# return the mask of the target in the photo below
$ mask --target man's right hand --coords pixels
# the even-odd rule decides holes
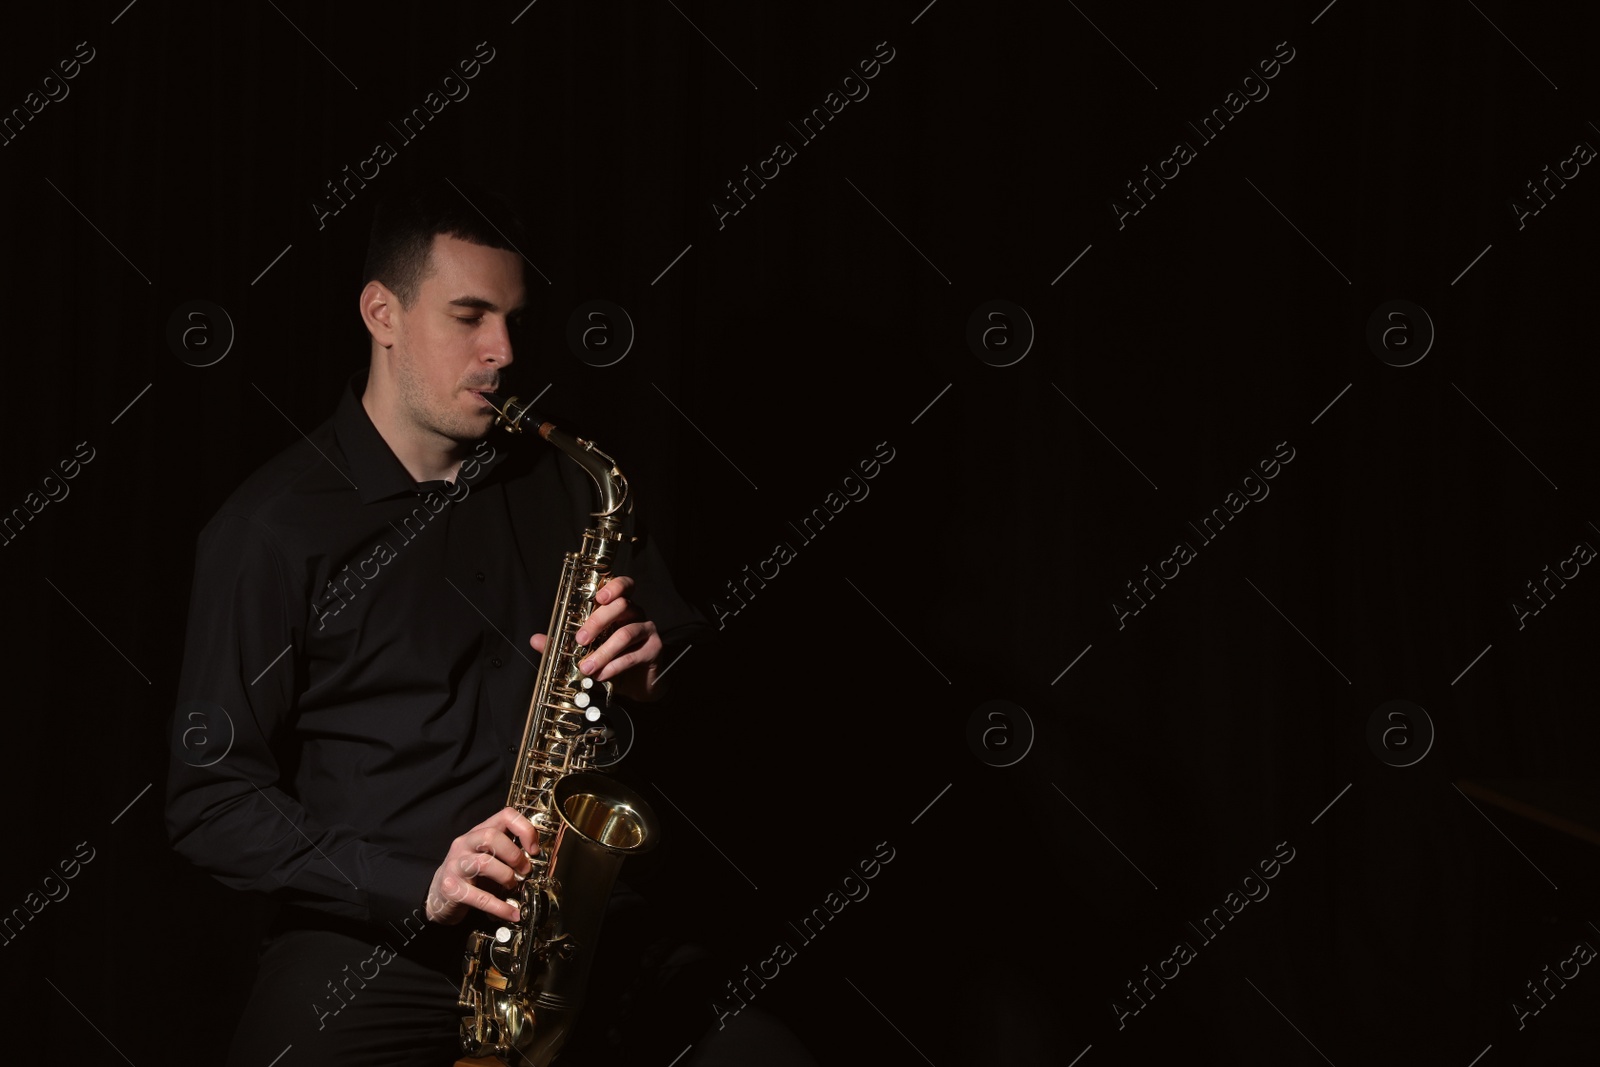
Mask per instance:
[[[504,899],[509,893],[496,894],[479,887],[479,882],[493,883],[508,891],[513,890],[532,870],[532,862],[513,836],[534,852],[538,851],[537,834],[530,821],[511,807],[506,807],[453,841],[444,861],[435,872],[426,899],[427,920],[444,925],[458,924],[473,908],[508,921],[520,920],[518,908]]]

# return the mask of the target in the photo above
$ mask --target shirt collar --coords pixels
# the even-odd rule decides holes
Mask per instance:
[[[349,465],[352,478],[364,504],[406,495],[421,495],[434,490],[442,491],[448,483],[441,480],[420,483],[415,481],[375,427],[362,402],[368,372],[354,374],[348,381],[332,420],[337,441]],[[476,461],[478,465],[470,480],[477,483],[495,467],[507,452],[501,448],[481,448],[462,465]]]

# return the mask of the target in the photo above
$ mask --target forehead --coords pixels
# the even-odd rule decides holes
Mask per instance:
[[[448,235],[434,235],[431,247],[428,271],[423,281],[422,292],[424,296],[447,301],[463,295],[479,296],[492,301],[504,309],[520,305],[524,291],[522,260],[515,252],[483,246]]]

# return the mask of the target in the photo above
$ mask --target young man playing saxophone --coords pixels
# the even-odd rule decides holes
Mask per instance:
[[[468,924],[518,920],[507,898],[534,866],[522,845],[537,847],[533,826],[503,800],[524,722],[561,554],[577,546],[592,506],[585,475],[544,443],[488,438],[496,413],[480,394],[500,389],[514,358],[511,329],[526,300],[515,214],[489,194],[440,187],[377,212],[358,309],[370,336],[368,371],[350,380],[332,418],[248,477],[201,533],[179,695],[178,731],[196,715],[231,728],[231,748],[214,763],[174,760],[168,788],[168,829],[176,850],[232,888],[265,893],[283,904],[261,951],[259,975],[227,1060],[230,1065],[379,1064],[449,1064],[459,1052],[457,995]],[[706,623],[677,593],[652,542],[643,537],[620,561],[577,641],[611,631],[582,667],[629,701],[660,700],[666,652]],[[607,1044],[618,1024],[591,990],[589,1039],[571,1045],[571,1063],[595,1062],[650,1042],[648,1033]],[[710,1018],[680,1021],[692,1042]]]

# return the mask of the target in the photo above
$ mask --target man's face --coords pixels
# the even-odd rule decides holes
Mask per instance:
[[[521,312],[525,294],[521,259],[516,253],[479,245],[446,235],[433,237],[429,270],[410,309],[396,308],[392,369],[403,418],[416,428],[460,442],[480,439],[493,423],[494,413],[477,393],[497,390],[503,370],[511,364],[513,357],[507,319]]]

